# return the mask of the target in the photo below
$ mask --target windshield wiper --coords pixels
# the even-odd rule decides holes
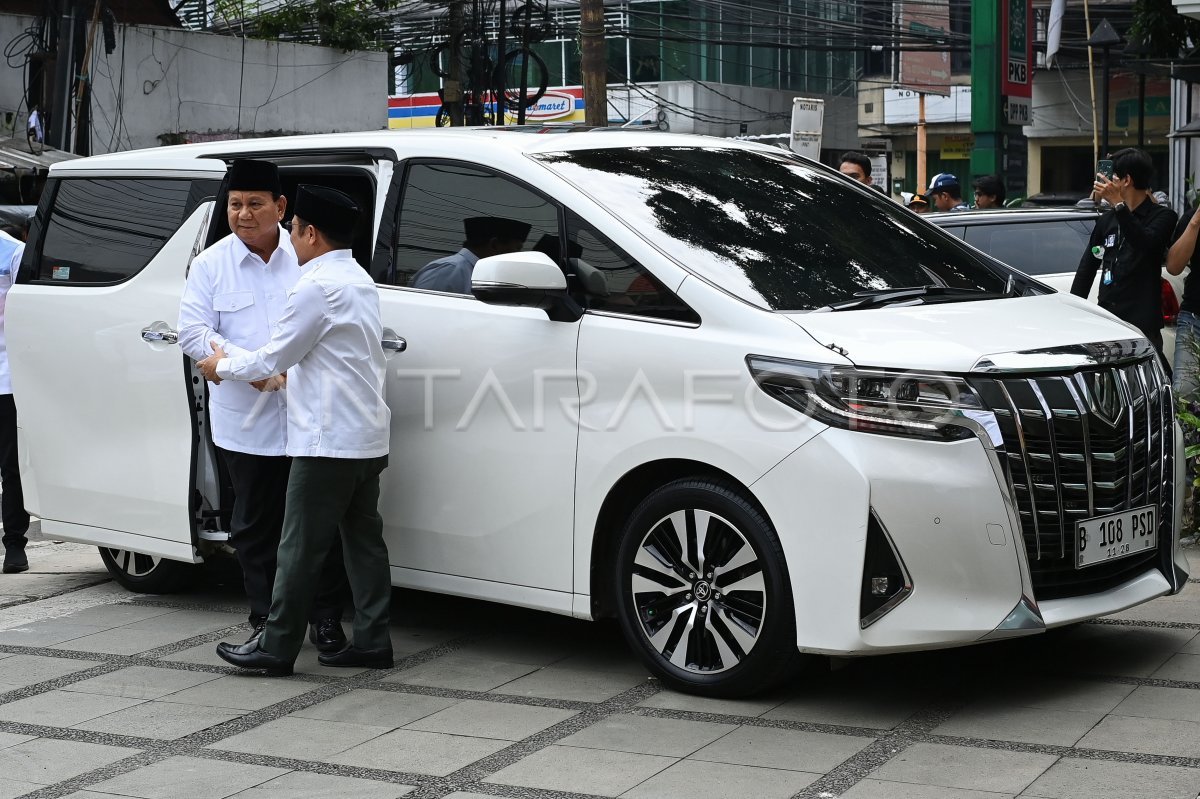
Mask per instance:
[[[854,298],[830,304],[819,310],[839,311],[863,309],[907,302],[923,304],[934,302],[952,302],[966,299],[977,300],[1001,298],[1004,294],[980,289],[955,287],[940,285],[925,285],[921,286],[862,291],[854,293]]]

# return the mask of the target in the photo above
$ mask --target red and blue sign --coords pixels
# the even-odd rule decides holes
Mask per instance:
[[[388,129],[398,129],[434,126],[437,113],[442,103],[437,93],[422,93],[404,96],[393,96],[388,98]],[[582,86],[550,88],[536,105],[526,111],[526,120],[530,122],[558,121],[565,122],[584,122],[584,108]],[[506,121],[511,124],[516,121],[516,113],[509,110],[506,114]]]

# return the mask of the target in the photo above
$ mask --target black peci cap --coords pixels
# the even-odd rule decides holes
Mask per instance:
[[[469,217],[463,220],[464,230],[467,241],[482,243],[494,238],[509,241],[518,240],[523,242],[527,237],[531,229],[531,225],[517,220],[500,217],[485,217]]]
[[[230,166],[228,172],[228,190],[233,191],[268,191],[275,195],[283,194],[277,166],[271,162],[247,159],[235,159]]]
[[[307,184],[297,186],[294,214],[304,222],[313,226],[329,237],[345,241],[352,239],[355,226],[359,216],[359,208],[350,197],[342,192],[327,187]]]

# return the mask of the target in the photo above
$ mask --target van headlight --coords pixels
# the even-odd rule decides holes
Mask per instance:
[[[974,437],[984,417],[992,417],[974,391],[962,378],[927,372],[909,372],[814,363],[752,355],[747,357],[747,364],[758,386],[771,397],[823,423],[842,429],[939,441],[955,441]]]

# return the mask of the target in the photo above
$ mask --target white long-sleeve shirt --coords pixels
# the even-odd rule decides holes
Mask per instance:
[[[301,267],[301,276],[289,296],[286,307],[269,342],[257,350],[219,359],[216,372],[224,380],[251,381],[288,371],[288,455],[295,457],[317,457],[363,459],[384,456],[389,452],[390,411],[384,399],[383,382],[386,366],[383,353],[379,292],[368,274],[352,257],[350,250],[336,250],[313,259]]]
[[[0,395],[11,394],[12,392],[4,328],[4,320],[7,294],[14,282],[25,247],[24,243],[0,230]]]
[[[300,270],[288,231],[280,228],[279,244],[266,263],[234,234],[228,235],[198,255],[192,262],[181,302],[179,324],[179,345],[188,356],[198,360],[212,354],[211,341],[217,341],[228,355],[256,350],[270,340],[274,327],[285,310],[287,295],[299,278]],[[249,385],[232,381],[211,386],[209,411],[214,444],[225,449],[256,455],[284,456],[287,440],[286,392],[260,392]]]

